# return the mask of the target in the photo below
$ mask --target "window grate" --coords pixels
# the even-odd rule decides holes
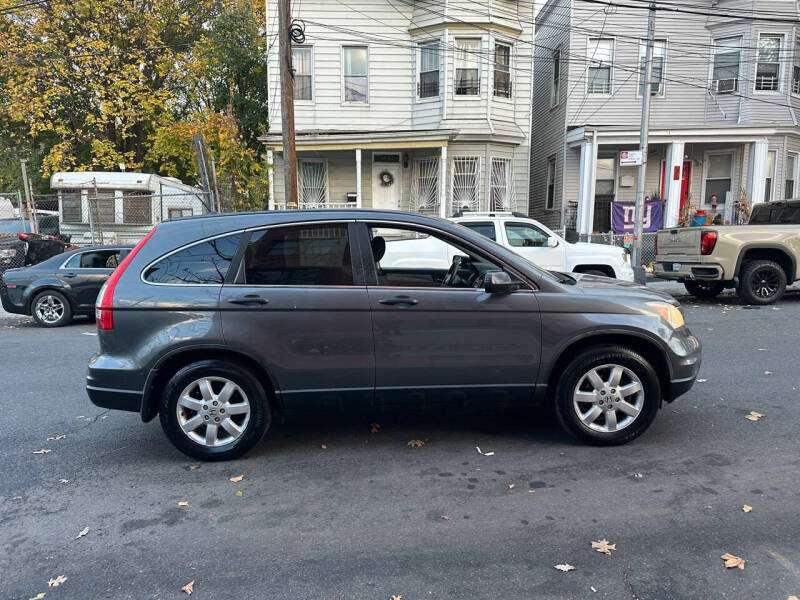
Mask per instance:
[[[416,158],[413,164],[411,196],[409,209],[414,212],[437,214],[439,205],[439,191],[440,159],[436,157]]]

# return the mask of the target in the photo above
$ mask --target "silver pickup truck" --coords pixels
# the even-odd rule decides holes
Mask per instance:
[[[760,305],[776,302],[783,296],[786,286],[800,279],[798,268],[800,253],[800,200],[787,201],[756,205],[747,225],[676,228],[658,231],[656,242],[656,259],[653,274],[661,278],[681,281],[689,293],[697,297],[708,298],[714,297],[726,288],[734,288],[745,303]]]

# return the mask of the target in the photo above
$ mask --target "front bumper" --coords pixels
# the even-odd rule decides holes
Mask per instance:
[[[617,279],[629,282],[634,282],[634,271],[629,263],[623,263],[618,269],[617,275]]]
[[[702,347],[700,342],[685,326],[676,332],[669,344],[672,352],[671,360],[672,374],[668,388],[664,394],[664,398],[668,403],[673,401],[690,390],[696,381],[702,361],[701,356]]]

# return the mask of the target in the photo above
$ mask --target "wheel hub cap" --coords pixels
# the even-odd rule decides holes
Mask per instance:
[[[605,364],[591,369],[580,378],[573,392],[573,407],[578,417],[585,426],[595,431],[604,432],[615,432],[629,427],[640,414],[644,404],[644,392],[642,382],[633,371],[621,365],[613,364]]]
[[[218,447],[233,443],[244,433],[249,422],[251,407],[246,394],[235,382],[223,377],[204,377],[194,381],[187,386],[180,395],[176,407],[178,423],[185,435],[195,443],[208,447]]]
[[[48,323],[55,323],[64,315],[64,305],[59,299],[51,295],[47,295],[40,299],[36,304],[35,310],[38,318],[42,321]]]

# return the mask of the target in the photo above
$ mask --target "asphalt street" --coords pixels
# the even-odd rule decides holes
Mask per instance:
[[[198,465],[171,448],[157,420],[144,425],[136,414],[104,411],[89,404],[83,389],[86,362],[96,348],[93,324],[82,322],[55,331],[38,328],[29,319],[0,315],[0,599],[49,599],[184,598],[181,587],[194,580],[193,598],[244,599],[389,600],[516,598],[589,599],[785,598],[800,594],[800,372],[799,368],[800,292],[794,291],[775,307],[745,310],[733,295],[709,303],[683,298],[687,323],[705,344],[701,380],[689,394],[662,409],[650,431],[628,446],[608,448],[583,447],[561,432],[548,412],[458,406],[414,412],[357,413],[330,407],[280,418],[256,451],[236,462]],[[745,569],[726,569],[720,556],[727,553],[744,558]],[[594,551],[590,544],[603,538],[616,545],[609,556]],[[751,410],[765,415],[755,422],[744,418]],[[566,563],[576,568],[565,573],[553,566]],[[423,447],[409,447],[409,440],[423,440]]]

